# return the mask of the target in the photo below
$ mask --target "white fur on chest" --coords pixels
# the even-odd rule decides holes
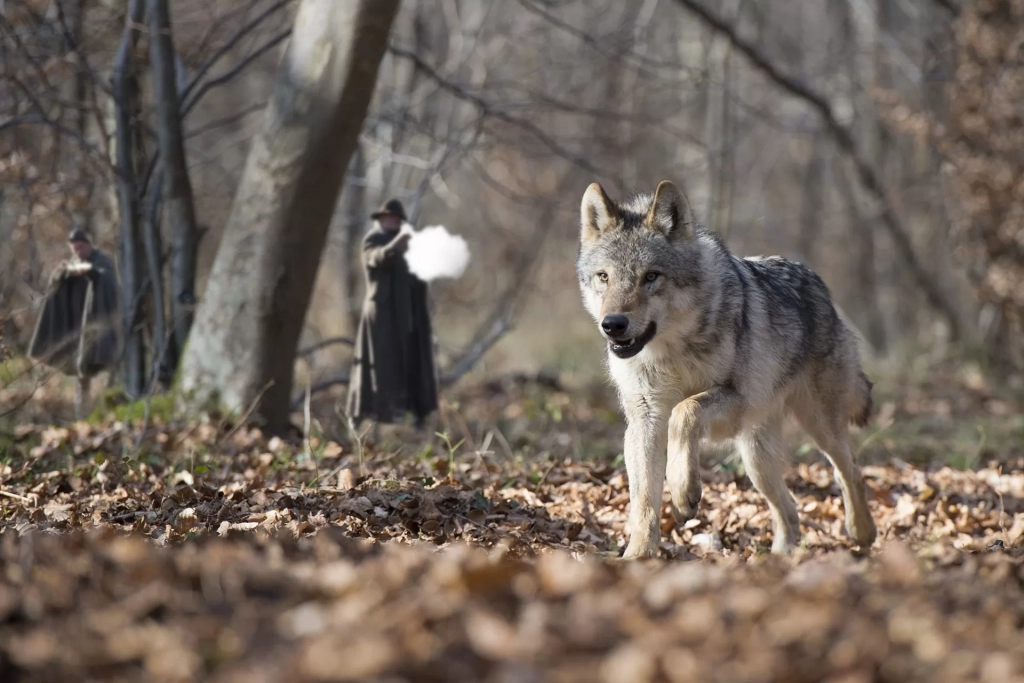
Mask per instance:
[[[608,360],[609,373],[617,388],[624,407],[641,397],[651,406],[670,411],[676,404],[690,396],[710,388],[712,380],[710,369],[697,367],[653,344],[632,359],[620,359],[609,353]]]

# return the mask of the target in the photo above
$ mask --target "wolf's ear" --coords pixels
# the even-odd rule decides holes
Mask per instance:
[[[603,232],[613,228],[618,223],[618,211],[614,204],[604,191],[600,184],[595,182],[588,186],[584,194],[581,205],[581,233],[580,238],[583,243],[595,240],[600,237]]]
[[[684,193],[671,182],[666,180],[659,183],[655,192],[654,198],[645,220],[647,226],[664,234],[670,241],[685,240],[692,240],[696,233],[696,227],[690,204]]]

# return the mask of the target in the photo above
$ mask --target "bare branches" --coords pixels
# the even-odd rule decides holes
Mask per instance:
[[[831,105],[825,97],[797,78],[784,73],[751,42],[740,36],[732,25],[718,17],[696,0],[675,0],[708,26],[726,36],[737,50],[760,72],[782,89],[811,106],[819,115],[836,145],[854,164],[860,182],[875,198],[880,206],[881,219],[902,258],[929,302],[946,321],[954,341],[962,335],[962,327],[957,310],[947,294],[939,285],[935,277],[925,269],[915,251],[908,232],[899,219],[887,190],[873,167],[860,153],[849,129],[839,122]]]
[[[244,38],[268,18],[280,10],[294,2],[294,0],[278,0],[237,30],[238,31],[219,48],[199,67],[194,75],[186,85],[181,96],[182,101],[188,101],[191,94],[214,65],[229,52]]]
[[[550,135],[535,124],[528,120],[513,116],[507,112],[497,109],[483,97],[470,91],[463,86],[446,78],[420,57],[411,51],[392,44],[388,48],[392,54],[412,61],[417,68],[439,85],[459,99],[473,103],[483,115],[502,121],[531,135],[543,144],[547,149],[597,178],[605,178],[605,172],[597,167],[585,158],[568,150]]]
[[[20,126],[41,125],[50,127],[79,143],[83,149],[98,161],[109,164],[106,154],[83,137],[80,132],[56,120],[50,118],[43,114],[32,114],[24,116],[11,118],[0,122],[0,132]]]
[[[607,41],[603,41],[591,34],[566,22],[549,12],[532,0],[518,0],[519,4],[525,9],[534,14],[543,18],[546,22],[569,35],[574,37],[610,61],[636,61],[632,66],[639,72],[651,77],[658,78],[663,76],[650,69],[670,69],[678,71],[682,68],[681,64],[674,62],[656,61],[643,54],[638,54],[630,50],[609,51]]]
[[[470,348],[456,361],[451,369],[441,377],[441,386],[448,386],[454,384],[474,366],[494,345],[512,329],[512,308],[510,304],[494,324],[489,333],[483,338],[472,344]]]
[[[171,274],[171,305],[174,349],[183,349],[192,324],[199,239],[192,188],[187,166],[181,116],[179,112],[179,92],[170,12],[167,0],[149,0],[151,61],[158,119],[159,146],[161,153],[163,177],[165,183],[164,200],[168,221],[173,237],[173,252]],[[150,274],[154,281],[163,277],[159,269]],[[165,304],[162,299],[156,299],[155,305],[161,307]]]
[[[183,120],[192,111],[209,91],[234,79],[258,58],[275,47],[291,35],[291,29],[286,29],[274,36],[225,73],[214,79],[204,82],[192,96],[187,99],[183,96],[179,98],[180,106],[180,114]],[[142,193],[147,193],[159,158],[159,154],[154,154],[146,171],[141,186]],[[232,122],[236,117],[230,117],[218,122],[212,122],[204,126],[202,132]],[[252,112],[247,110],[242,116]]]
[[[285,29],[276,34],[225,73],[214,79],[204,82],[194,94],[182,97],[182,114],[186,116],[209,90],[230,81],[240,73],[254,61],[267,52],[275,47],[291,35],[291,29]],[[197,82],[194,78],[192,82]]]

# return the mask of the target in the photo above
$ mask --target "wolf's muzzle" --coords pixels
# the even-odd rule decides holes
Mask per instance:
[[[652,321],[640,335],[632,338],[617,338],[609,340],[609,349],[617,358],[626,359],[635,356],[640,353],[643,349],[654,337],[657,331],[656,323]]]

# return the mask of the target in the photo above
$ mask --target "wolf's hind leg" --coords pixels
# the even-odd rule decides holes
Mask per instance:
[[[784,479],[784,471],[787,461],[781,442],[781,421],[776,415],[764,424],[740,435],[737,443],[747,473],[755,487],[766,499],[772,516],[773,524],[773,536],[772,553],[788,554],[800,539],[799,519],[795,503]]]
[[[815,440],[832,464],[838,477],[842,492],[845,516],[845,525],[848,535],[861,547],[867,548],[873,544],[877,535],[876,527],[867,503],[865,488],[860,469],[855,463],[846,434],[825,434],[820,437],[815,436]]]
[[[741,396],[731,389],[717,388],[688,398],[675,406],[669,419],[668,438],[667,471],[674,517],[679,521],[684,521],[696,515],[702,489],[699,471],[700,441],[714,432],[734,433],[739,427],[744,405]]]
[[[835,393],[822,391],[813,396],[809,395],[803,396],[793,406],[800,424],[812,437],[833,466],[841,488],[844,507],[846,532],[862,548],[870,547],[876,539],[877,531],[866,498],[866,488],[860,471],[850,450],[846,425],[848,412],[842,402],[835,399]]]

